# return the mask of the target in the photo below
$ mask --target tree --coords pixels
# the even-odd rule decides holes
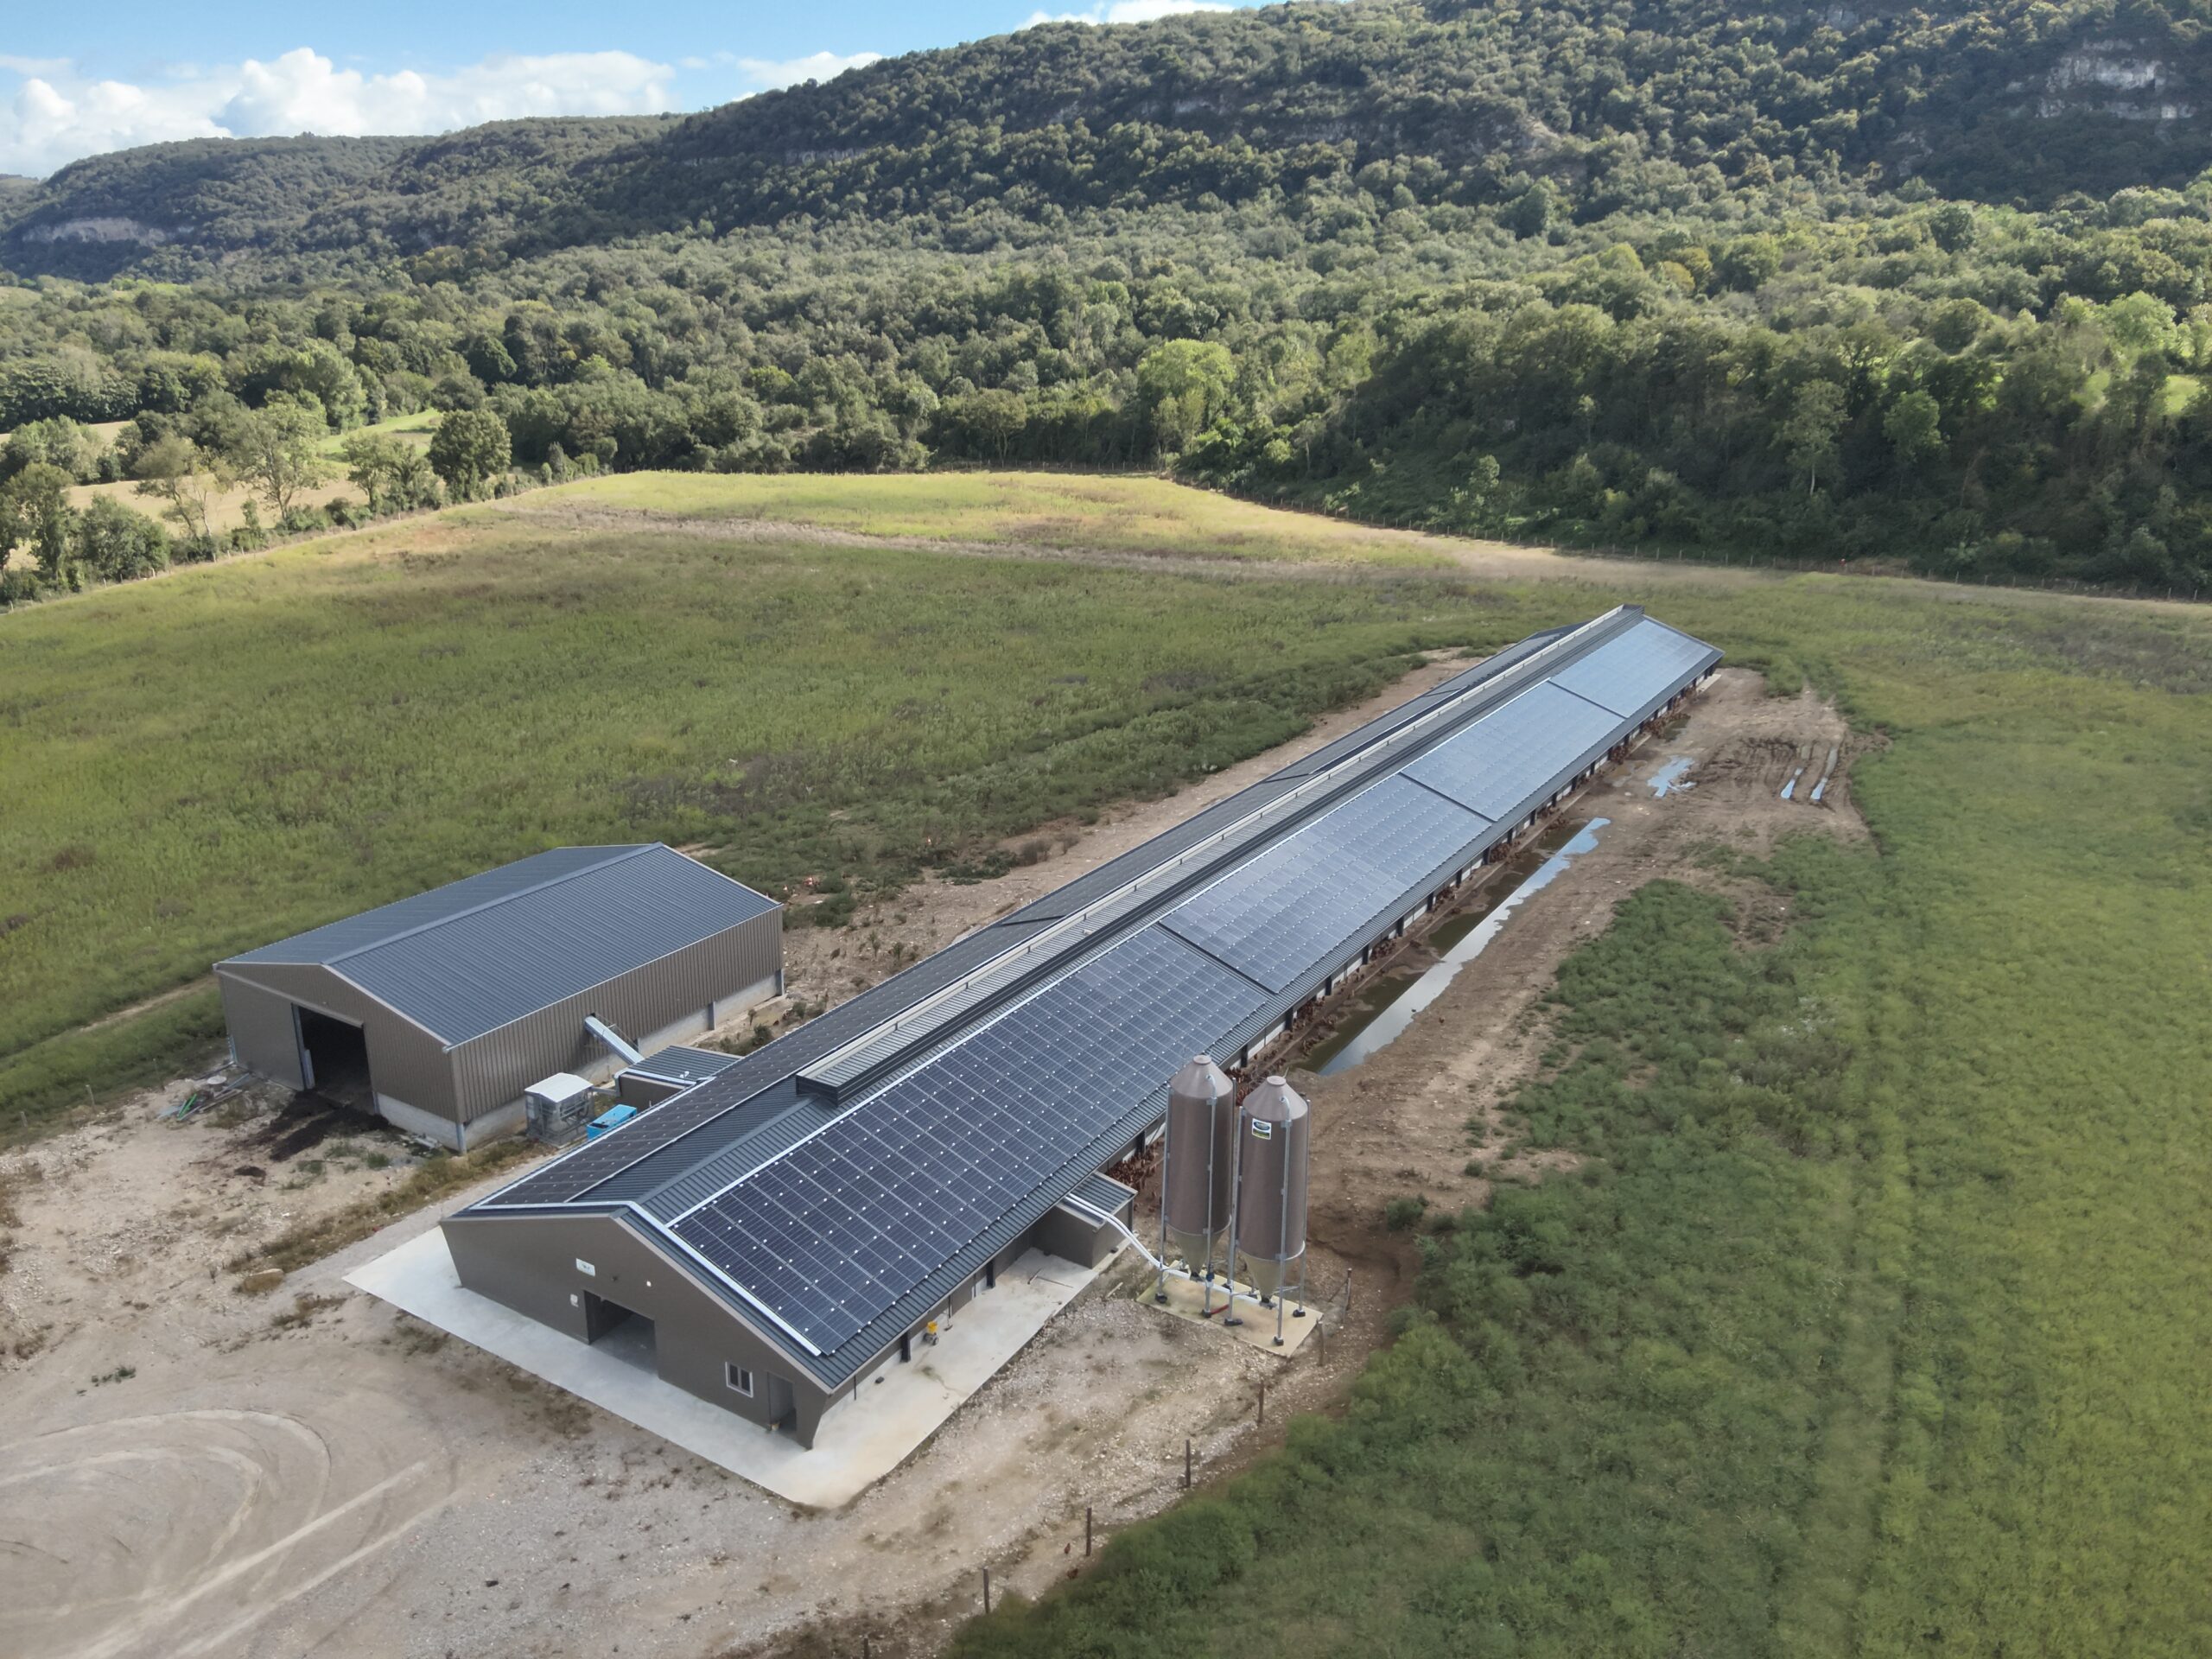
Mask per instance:
[[[1744,290],[1755,290],[1778,274],[1782,264],[1782,249],[1774,236],[1760,233],[1736,239],[1719,251],[1714,260],[1715,275],[1729,288]]]
[[[260,410],[247,412],[230,426],[225,435],[225,448],[238,476],[256,488],[281,517],[291,511],[300,492],[328,480],[333,469],[320,448],[328,429],[319,405],[308,399],[279,394]]]
[[[1005,460],[1013,440],[1023,431],[1028,421],[1029,407],[1021,395],[1001,388],[979,391],[954,400],[944,407],[948,421],[963,430],[971,446],[988,449],[993,459]]]
[[[1808,496],[1816,490],[1820,474],[1833,468],[1847,409],[1843,388],[1828,380],[1811,380],[1800,386],[1793,397],[1790,414],[1777,431],[1777,439],[1786,450],[1792,470],[1803,474]]]
[[[1950,202],[1937,209],[1930,219],[1931,234],[1939,247],[1947,253],[1957,253],[1972,245],[1975,237],[1976,221],[1971,207],[1962,203]]]
[[[428,457],[432,468],[457,498],[474,499],[493,479],[506,472],[512,461],[512,444],[506,423],[489,409],[449,412],[442,421],[430,442]]]
[[[118,582],[145,576],[167,567],[171,560],[168,538],[155,521],[109,497],[98,497],[79,515],[74,528],[74,556],[78,568],[94,580]]]
[[[435,495],[435,476],[423,448],[391,434],[360,433],[348,438],[340,451],[349,480],[363,491],[372,513],[403,511],[431,504]]]
[[[1227,348],[1217,342],[1178,340],[1156,346],[1140,362],[1137,373],[1140,397],[1158,448],[1164,452],[1179,452],[1225,407],[1235,377],[1235,365]]]
[[[1942,454],[1946,443],[1941,428],[1941,409],[1936,398],[1924,390],[1910,390],[1895,398],[1883,420],[1883,432],[1891,442],[1902,465],[1910,469]]]
[[[4,449],[0,449],[0,477],[11,476],[35,463],[44,463],[67,473],[77,482],[90,482],[96,475],[100,448],[89,429],[66,416],[24,423],[9,435]]]
[[[226,459],[173,432],[156,440],[140,453],[137,467],[138,495],[162,499],[165,512],[176,524],[188,548],[205,556],[212,556],[213,547],[211,517],[214,499],[233,488],[236,481]]]
[[[1523,239],[1542,235],[1548,227],[1553,212],[1551,194],[1541,181],[1531,184],[1502,211],[1499,221],[1517,237]]]
[[[258,400],[272,404],[279,397],[309,400],[327,427],[341,430],[359,423],[365,413],[367,398],[359,373],[333,343],[316,338],[292,348],[272,346],[249,348],[237,365],[232,382],[248,401]]]
[[[30,552],[42,577],[50,582],[69,582],[73,514],[67,498],[73,481],[64,471],[43,462],[32,462],[0,486],[0,558],[20,545]]]

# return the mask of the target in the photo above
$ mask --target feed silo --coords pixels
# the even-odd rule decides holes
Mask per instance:
[[[1165,1258],[1178,1253],[1195,1274],[1203,1273],[1208,1281],[1230,1223],[1237,1107],[1233,1083],[1210,1056],[1199,1055],[1175,1074],[1170,1084],[1162,1146],[1161,1202],[1163,1276],[1160,1299],[1164,1300]]]
[[[1276,1300],[1280,1344],[1281,1310],[1278,1293],[1287,1281],[1302,1285],[1306,1237],[1310,1111],[1306,1102],[1280,1075],[1269,1077],[1244,1100],[1238,1116],[1237,1170],[1231,1259],[1235,1271],[1263,1299]]]

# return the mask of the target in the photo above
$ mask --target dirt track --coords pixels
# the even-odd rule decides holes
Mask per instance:
[[[1464,1125],[1523,1074],[1540,1043],[1525,1018],[1566,950],[1639,880],[1696,872],[1689,855],[1712,840],[1760,848],[1792,826],[1858,834],[1845,779],[1821,809],[1774,798],[1800,747],[1842,740],[1838,717],[1811,699],[1766,702],[1749,675],[1725,674],[1675,738],[1647,747],[1572,809],[1612,818],[1597,849],[1529,905],[1396,1043],[1354,1071],[1315,1083],[1315,1283],[1351,1297],[1326,1352],[1293,1366],[1160,1318],[1124,1294],[1080,1302],[970,1403],[914,1461],[842,1513],[809,1516],[346,1289],[342,1273],[435,1217],[427,1215],[301,1272],[267,1300],[242,1297],[222,1265],[249,1243],[399,1175],[369,1166],[374,1137],[270,1165],[267,1120],[175,1126],[154,1119],[155,1100],[0,1162],[20,1216],[12,1269],[0,1275],[8,1414],[0,1444],[0,1652],[16,1656],[707,1654],[759,1643],[786,1647],[818,1620],[874,1635],[878,1653],[928,1649],[976,1604],[976,1570],[1035,1593],[1074,1564],[1086,1502],[1108,1529],[1173,1499],[1185,1433],[1209,1473],[1233,1466],[1267,1441],[1250,1424],[1254,1384],[1269,1378],[1268,1439],[1293,1408],[1331,1403],[1397,1293],[1402,1243],[1377,1224],[1386,1198],[1414,1189],[1453,1205],[1480,1197]],[[887,970],[893,940],[924,950],[1053,885],[1363,717],[1360,710],[1177,798],[1116,812],[1051,858],[991,883],[928,886],[851,931],[793,936],[794,990],[825,1001]],[[1695,758],[1694,791],[1655,800],[1643,780],[1670,753]],[[1459,666],[1434,664],[1377,703],[1390,703]]]

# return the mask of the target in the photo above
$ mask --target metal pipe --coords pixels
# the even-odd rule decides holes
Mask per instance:
[[[1159,1274],[1155,1292],[1155,1303],[1164,1306],[1166,1302],[1167,1210],[1173,1134],[1163,1133],[1161,1139],[1161,1169],[1159,1200],[1160,1223],[1160,1256],[1157,1263]]]
[[[1235,1274],[1241,1242],[1242,1201],[1241,1170],[1244,1136],[1241,1100],[1236,1103],[1238,1116],[1236,1127],[1231,1178],[1232,1185],[1230,1228],[1229,1236],[1227,1284],[1230,1303],[1223,1321],[1224,1326],[1241,1326],[1243,1320],[1235,1314]]]

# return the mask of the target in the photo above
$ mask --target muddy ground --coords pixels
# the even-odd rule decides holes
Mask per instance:
[[[1859,835],[1844,772],[1821,808],[1776,798],[1801,752],[1847,741],[1836,714],[1809,698],[1769,702],[1749,674],[1724,673],[1682,726],[1569,805],[1568,817],[1608,817],[1596,849],[1526,905],[1401,1039],[1353,1071],[1308,1082],[1316,1112],[1313,1279],[1329,1339],[1288,1363],[1154,1313],[1132,1263],[1055,1321],[905,1467],[841,1512],[807,1515],[344,1286],[345,1271],[436,1220],[429,1211],[296,1274],[265,1299],[242,1295],[229,1265],[263,1240],[402,1178],[416,1154],[391,1134],[251,1098],[181,1124],[157,1116],[183,1084],[0,1161],[0,1231],[14,1242],[0,1284],[0,1652],[12,1656],[675,1655],[780,1650],[926,1652],[977,1605],[981,1574],[1033,1594],[1079,1566],[1084,1505],[1105,1534],[1177,1496],[1185,1436],[1213,1478],[1272,1444],[1293,1409],[1329,1408],[1381,1327],[1408,1273],[1402,1237],[1381,1227],[1382,1204],[1408,1191],[1452,1205],[1484,1196],[1466,1121],[1490,1114],[1542,1048],[1534,1011],[1561,957],[1636,885],[1660,874],[1714,880],[1694,856],[1714,841],[1759,850],[1794,827]],[[1079,872],[1460,666],[1440,662],[1293,744],[1175,797],[1052,833],[1052,855],[993,882],[926,885],[839,932],[798,930],[790,940],[794,995],[827,1002]],[[1643,780],[1670,754],[1692,757],[1694,790],[1657,799]],[[1253,1421],[1260,1382],[1269,1389],[1267,1426]]]

